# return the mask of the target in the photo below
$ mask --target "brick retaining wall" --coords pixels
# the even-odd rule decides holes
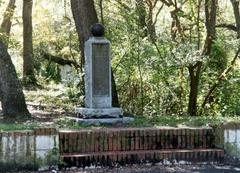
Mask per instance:
[[[166,159],[198,160],[200,161],[209,160],[221,160],[223,157],[224,151],[215,148],[215,139],[213,129],[209,128],[118,128],[120,129],[104,128],[106,129],[92,130],[59,130],[59,144],[60,154],[65,162],[71,165],[80,166],[88,163],[89,162],[95,162],[101,164],[106,163],[122,162],[130,159],[133,162],[140,162],[149,160],[150,161]]]
[[[78,153],[76,152],[84,153],[93,152],[116,151],[122,151],[147,150],[170,149],[183,149],[206,148],[210,148],[214,147],[214,138],[212,129],[158,129],[150,128],[152,129],[136,128],[131,128],[127,129],[114,129],[92,130],[68,131],[61,130],[59,134],[60,142],[60,153]]]

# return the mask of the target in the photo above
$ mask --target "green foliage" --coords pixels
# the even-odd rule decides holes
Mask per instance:
[[[10,122],[12,123],[1,122],[0,125],[0,131],[4,131],[15,130],[33,130],[35,128],[39,127],[39,124],[37,123],[32,122],[28,123],[14,123]]]
[[[159,0],[151,12],[150,5],[144,1],[143,7],[146,14],[142,15],[146,17],[144,21],[139,21],[140,17],[136,7],[137,3],[133,0],[117,1],[106,0],[103,4],[103,17],[106,28],[106,37],[111,41],[112,57],[112,66],[116,82],[121,106],[127,113],[135,115],[145,115],[150,117],[151,121],[159,121],[151,117],[171,115],[179,116],[187,114],[190,85],[189,87],[189,68],[199,61],[203,62],[199,87],[198,106],[199,108],[206,94],[226,67],[230,65],[230,61],[239,45],[231,42],[240,42],[235,37],[235,33],[218,28],[217,31],[217,38],[212,46],[212,50],[210,56],[202,56],[202,47],[204,46],[205,34],[204,11],[201,6],[200,10],[199,21],[198,20],[198,1],[194,0],[187,1],[177,0],[177,9],[172,4],[169,8],[165,5],[156,19],[157,13],[162,4]],[[43,102],[51,105],[53,104],[64,109],[73,110],[74,104],[83,105],[83,82],[78,79],[83,76],[78,76],[74,82],[65,82],[61,80],[60,71],[60,66],[50,61],[43,58],[44,53],[48,53],[66,59],[68,59],[80,64],[80,55],[78,37],[76,32],[73,18],[71,12],[70,1],[49,1],[39,0],[34,3],[33,18],[34,25],[33,40],[35,67],[39,84],[43,86],[43,94],[39,94],[40,90],[34,91],[26,91],[26,97],[28,101],[34,101]],[[236,66],[228,78],[221,82],[215,91],[206,107],[205,114],[215,116],[220,115],[229,116],[240,115],[239,99],[240,95],[239,86],[239,60]],[[13,20],[14,25],[9,43],[9,48],[16,54],[15,59],[18,74],[21,75],[22,68],[21,59],[21,53],[22,27],[19,23],[21,16],[21,12],[18,8]],[[225,14],[223,10],[225,7],[219,3],[219,9],[218,20],[223,19],[228,21],[224,23],[234,23],[233,15]],[[182,32],[176,31],[176,38],[173,38],[173,32],[177,29],[175,25],[172,29],[173,21],[172,15],[174,10],[179,10],[175,13],[178,18]],[[95,1],[95,6],[97,10],[99,19],[100,15],[99,1]],[[54,90],[61,90],[57,95]],[[60,87],[55,88],[56,82]],[[76,69],[76,73],[82,70]],[[233,10],[228,7],[227,11]],[[224,18],[226,15],[231,17]],[[140,26],[145,23],[146,26]],[[148,25],[152,21],[152,25]],[[139,119],[137,121],[143,121]]]
[[[43,164],[51,166],[56,166],[60,164],[61,163],[60,158],[59,150],[58,148],[54,148],[52,149],[46,154],[44,162],[46,162]]]
[[[201,116],[197,117],[185,116],[156,116],[152,117],[146,116],[142,116],[144,117],[136,117],[135,121],[131,124],[128,126],[135,126],[139,127],[146,126],[152,127],[153,126],[157,127],[158,126],[164,126],[183,127],[187,126],[189,127],[208,126],[212,127],[215,126],[219,126],[225,123],[229,123],[233,122],[237,124],[240,123],[240,118],[238,117],[232,117],[212,116]]]
[[[70,86],[66,88],[67,95],[69,99],[73,102],[78,102],[79,100],[83,94],[81,91],[82,91],[78,85],[77,86],[75,85],[71,86]],[[84,103],[80,104],[83,105],[83,104]]]
[[[51,81],[52,80],[56,82],[60,82],[61,79],[59,66],[57,64],[50,62],[45,61],[45,62],[42,63],[40,67],[41,67],[39,72],[41,76],[45,78],[47,81]]]
[[[240,72],[237,68],[234,73],[231,75],[229,80],[225,80],[221,86],[222,90],[221,96],[219,100],[219,104],[221,108],[221,114],[225,116],[232,115],[236,115],[240,116],[240,99],[239,101],[240,94],[240,90],[239,86],[240,82]]]
[[[210,69],[211,67],[211,70],[216,71],[220,73],[227,67],[228,59],[226,48],[224,41],[225,40],[218,39],[216,40],[215,40],[213,45],[212,46],[210,57],[208,60],[208,64],[207,64]]]
[[[240,154],[240,150],[237,143],[225,143],[224,147],[225,145],[225,151],[227,151],[227,154],[231,156],[239,158]]]
[[[183,39],[177,36],[176,41],[173,41],[170,34],[168,25],[163,26],[160,22],[156,24],[156,41],[152,40],[149,33],[146,37],[142,37],[143,28],[140,28],[136,11],[129,9],[134,9],[135,5],[131,0],[124,3],[111,2],[109,1],[105,8],[105,13],[109,14],[104,18],[109,31],[107,36],[111,39],[114,58],[113,65],[121,103],[125,111],[132,114],[153,116],[160,115],[184,115],[187,111],[189,91],[189,80],[188,67],[194,65],[199,61],[203,62],[201,78],[199,85],[199,94],[198,101],[200,106],[206,94],[217,80],[217,78],[227,67],[235,49],[236,49],[231,42],[234,38],[229,38],[222,34],[222,30],[217,34],[217,38],[214,42],[210,56],[202,56],[202,52],[201,48],[204,44],[204,23],[201,22],[201,15],[199,26],[197,26],[197,1],[191,1],[185,4],[183,10],[178,11],[176,15],[180,18],[180,21],[183,28],[191,28],[185,30]],[[216,90],[210,99],[205,112],[209,115],[222,115],[222,110],[224,110],[222,106],[223,98],[227,98],[223,94],[225,90],[222,86],[229,85],[224,82]],[[225,100],[224,101],[233,112],[227,112],[233,115],[237,115],[233,108],[230,104],[235,105]],[[109,6],[116,6],[116,8],[108,9]],[[237,83],[233,83],[234,87],[238,88]],[[200,42],[198,46],[198,37],[200,37]],[[170,23],[167,18],[164,22]],[[235,96],[237,91],[234,90]],[[237,105],[238,101],[235,100]]]

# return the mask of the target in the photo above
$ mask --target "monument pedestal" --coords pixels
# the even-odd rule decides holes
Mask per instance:
[[[121,118],[123,115],[123,110],[120,108],[114,108],[116,107],[108,108],[87,108],[79,107],[81,108],[77,108],[76,107],[75,112],[81,115],[81,117],[89,119],[90,118]]]
[[[116,107],[108,108],[92,108],[78,107],[80,108],[75,108],[75,112],[79,115],[78,116],[77,118],[70,118],[72,119],[76,122],[80,124],[89,125],[115,125],[126,124],[130,123],[134,121],[134,118],[132,117],[123,117],[123,112],[122,108],[114,108]]]
[[[90,37],[85,43],[85,51],[84,49],[85,57],[85,107],[76,108],[75,111],[79,116],[81,118],[77,118],[76,121],[87,124],[106,124],[125,123],[131,121],[129,117],[123,118],[123,110],[120,108],[112,107],[112,94],[111,71],[111,58],[110,41],[109,41],[103,37],[104,31],[104,27],[100,24],[95,24],[91,30],[93,37]]]
[[[126,124],[130,123],[134,121],[134,118],[133,117],[129,117],[113,118],[88,118],[90,119],[84,118],[79,118],[67,117],[72,120],[73,120],[78,123],[80,124],[89,125],[118,125]]]

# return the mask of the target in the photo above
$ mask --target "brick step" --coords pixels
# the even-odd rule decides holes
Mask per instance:
[[[215,141],[213,132],[212,128],[122,128],[118,129],[104,128],[106,129],[94,130],[60,130],[59,133],[60,149],[60,153],[80,153],[97,152],[126,151],[151,150],[174,149],[192,149],[211,148],[215,148]]]
[[[117,164],[123,165],[128,164],[136,164],[149,162],[154,163],[160,162],[165,159],[171,161],[175,160],[178,161],[182,160],[186,161],[195,162],[207,162],[211,161],[215,162],[219,162],[223,161],[224,157],[224,150],[220,149],[202,149],[184,150],[172,149],[170,150],[150,150],[136,151],[108,152],[86,153],[82,154],[74,153],[63,154],[60,156],[66,167],[71,166],[84,167],[93,165],[98,166],[96,165],[107,166],[113,166]]]

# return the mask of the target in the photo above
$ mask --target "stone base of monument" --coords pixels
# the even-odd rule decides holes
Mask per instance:
[[[126,124],[130,123],[134,121],[134,118],[133,117],[129,117],[113,118],[93,118],[89,119],[81,118],[72,118],[71,116],[71,120],[72,119],[76,122],[80,124],[89,125],[111,125],[122,124]]]
[[[135,119],[131,117],[123,117],[123,112],[122,108],[118,108],[114,107],[110,108],[89,108],[82,107],[78,108],[75,108],[75,112],[79,115],[78,116],[77,118],[70,118],[81,124],[90,125],[107,125],[122,124],[126,124],[131,122]]]
[[[123,110],[120,108],[113,108],[115,107],[109,108],[89,108],[82,107],[78,108],[75,108],[75,112],[78,114],[78,117],[89,119],[87,118],[121,118],[123,115]]]

